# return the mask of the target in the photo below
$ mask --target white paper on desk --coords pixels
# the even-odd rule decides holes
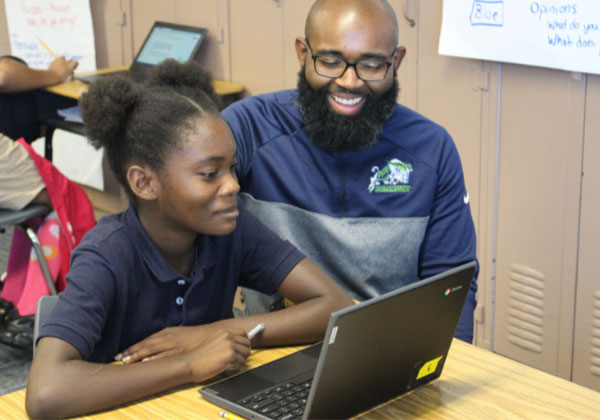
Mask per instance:
[[[73,107],[57,110],[57,114],[65,119],[65,121],[74,122],[83,124],[83,121],[81,115],[79,106],[78,105]]]
[[[53,134],[52,141],[52,160],[54,165],[66,176],[73,181],[104,191],[104,179],[102,165],[103,153],[103,149],[97,150],[90,145],[84,136],[59,129],[56,129]]]
[[[96,70],[96,59],[93,27],[89,0],[4,0],[11,50],[11,54],[25,60],[31,68],[46,69],[54,58],[41,43],[40,39],[51,49],[54,54],[79,61],[77,71],[91,71]]]

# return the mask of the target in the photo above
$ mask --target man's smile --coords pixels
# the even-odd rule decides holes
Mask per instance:
[[[339,114],[344,115],[353,115],[357,113],[362,107],[365,101],[365,96],[361,95],[357,96],[344,97],[339,95],[329,94],[328,97],[333,110]]]

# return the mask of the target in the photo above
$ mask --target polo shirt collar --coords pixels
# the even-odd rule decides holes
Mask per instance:
[[[183,276],[169,265],[141,224],[135,208],[130,204],[124,215],[124,222],[131,234],[134,242],[138,247],[138,253],[143,259],[158,281],[163,282],[173,281]],[[192,269],[192,273],[196,273],[196,278],[205,269],[214,265],[217,263],[217,250],[210,236],[198,234],[196,240],[196,260]]]

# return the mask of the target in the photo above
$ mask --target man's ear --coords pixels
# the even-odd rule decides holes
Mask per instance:
[[[393,62],[394,70],[397,70],[401,63],[406,53],[406,47],[402,46],[398,46],[394,55]]]
[[[308,51],[307,47],[305,43],[305,39],[301,37],[297,37],[295,41],[295,48],[298,60],[301,67],[304,67],[305,63],[305,58],[308,53]]]
[[[141,199],[146,200],[153,200],[157,198],[158,187],[158,179],[154,171],[153,171],[148,168],[142,167],[138,165],[131,165],[127,171],[127,180],[130,188],[135,195]]]

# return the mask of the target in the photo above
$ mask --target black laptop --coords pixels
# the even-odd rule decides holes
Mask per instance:
[[[183,62],[196,58],[200,47],[204,40],[208,31],[204,28],[195,27],[171,23],[156,21],[144,41],[133,62],[128,70],[117,71],[83,76],[76,76],[76,79],[86,83],[91,83],[98,79],[112,75],[119,74],[130,78],[137,82],[141,82],[145,80],[150,69],[164,60],[170,58]]]
[[[476,263],[471,262],[332,314],[324,341],[267,364],[226,378],[199,389],[204,398],[225,409],[251,419],[339,419],[354,416],[435,379],[440,376],[474,275]]]

